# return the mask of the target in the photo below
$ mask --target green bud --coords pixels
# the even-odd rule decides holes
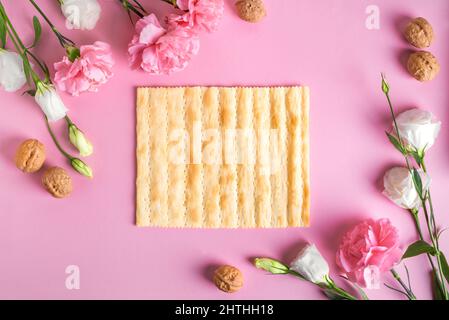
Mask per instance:
[[[75,146],[79,151],[81,156],[84,157],[90,156],[93,152],[93,147],[92,143],[88,140],[82,131],[77,128],[77,126],[72,123],[68,125],[69,137],[70,141],[74,147]]]
[[[74,169],[81,174],[87,177],[92,179],[93,177],[93,172],[91,168],[85,163],[81,160],[76,158],[74,158],[71,160],[71,164]]]
[[[390,88],[387,82],[386,81],[385,76],[384,74],[380,75],[382,76],[382,92],[383,90],[384,94],[388,94],[390,89]]]
[[[273,274],[288,274],[289,272],[289,267],[283,264],[283,263],[273,259],[267,258],[257,258],[254,260],[254,264],[258,269],[262,269],[269,272]]]
[[[66,50],[67,56],[71,62],[73,62],[78,58],[80,57],[80,49],[76,47],[72,46],[66,46]]]

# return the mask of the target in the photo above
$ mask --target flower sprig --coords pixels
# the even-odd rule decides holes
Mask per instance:
[[[84,162],[82,160],[71,155],[64,150],[57,139],[51,127],[47,118],[46,117],[46,122],[47,128],[54,142],[58,149],[69,161],[72,167],[79,173],[84,176],[89,178],[93,178],[93,172],[91,168]],[[65,118],[68,123],[71,123],[71,120],[67,117]]]
[[[42,10],[37,4],[34,0],[29,0],[29,1],[35,8],[50,27],[53,33],[54,33],[58,40],[61,46],[64,47],[71,62],[75,61],[74,60],[80,56],[80,49],[76,46],[75,42],[70,39],[62,34],[63,33],[59,32],[55,26]]]
[[[29,1],[50,27],[53,32],[66,53],[62,60],[54,64],[55,71],[54,81],[59,90],[66,92],[74,96],[78,96],[82,93],[87,92],[97,92],[99,87],[109,81],[113,75],[112,69],[115,64],[109,44],[101,41],[97,41],[91,45],[77,46],[75,42],[65,36],[58,30],[45,13],[34,0]]]
[[[21,39],[8,16],[6,10],[0,0],[0,21],[1,29],[5,31],[6,36],[1,36],[5,43],[8,37],[10,39],[23,62],[23,68],[28,84],[31,88],[27,92],[29,95],[34,96],[36,102],[40,107],[44,114],[48,130],[59,151],[69,160],[71,165],[76,171],[85,176],[91,178],[93,177],[92,170],[86,163],[66,152],[61,146],[58,140],[52,130],[49,121],[56,121],[65,118],[67,123],[73,124],[67,114],[67,109],[58,94],[52,83],[48,67],[39,57],[30,51],[39,41],[42,29],[39,21],[36,16],[32,19],[35,32],[34,40],[32,45],[27,47]],[[43,79],[34,69],[30,60],[31,58],[40,69],[44,76]]]
[[[415,131],[410,133],[410,139],[407,139],[398,124],[398,117],[396,117],[390,96],[390,86],[382,73],[382,91],[386,97],[393,122],[393,126],[394,134],[387,133],[388,138],[394,147],[403,155],[408,172],[413,184],[414,190],[419,198],[420,206],[416,207],[407,208],[413,217],[414,223],[418,233],[419,240],[409,246],[402,259],[410,258],[422,254],[426,254],[432,269],[435,291],[435,297],[438,299],[449,300],[449,293],[447,289],[447,283],[449,283],[449,267],[445,255],[440,249],[439,240],[441,234],[437,227],[435,213],[431,195],[430,188],[425,185],[421,176],[421,172],[428,174],[425,162],[426,151],[431,147],[439,130],[439,124],[435,124],[430,136],[419,141],[408,141],[413,140],[412,135],[420,135]],[[422,210],[426,223],[428,234],[430,239],[430,243],[427,242],[423,234],[419,218],[420,208]],[[411,159],[415,160],[416,166],[413,165]],[[432,114],[425,114],[429,119]],[[406,196],[410,196],[409,192]]]
[[[329,276],[329,267],[326,261],[321,255],[317,248],[313,245],[307,245],[298,255],[289,266],[277,260],[269,258],[256,258],[254,261],[254,265],[258,268],[269,272],[276,275],[291,275],[303,280],[311,283],[319,287],[328,298],[335,300],[363,300],[368,299],[365,293],[359,288],[361,299],[358,298],[337,285],[335,281]]]
[[[180,10],[175,14],[170,14],[165,17],[166,26],[163,26],[155,13],[148,14],[141,4],[136,0],[117,0],[126,11],[133,25],[132,13],[139,18],[135,24],[135,33],[128,46],[129,62],[132,69],[141,69],[149,74],[158,75],[166,75],[184,70],[198,53],[200,48],[200,39],[199,35],[203,32],[212,32],[216,31],[223,16],[224,0],[161,0]]]
[[[402,290],[398,289],[395,288],[387,284],[385,284],[386,287],[392,290],[400,293],[404,295],[409,299],[407,300],[417,300],[416,296],[413,291],[411,285],[410,277],[408,269],[404,264],[407,276],[407,284],[405,283],[395,269],[393,267],[390,271],[393,277],[399,284],[402,288]]]

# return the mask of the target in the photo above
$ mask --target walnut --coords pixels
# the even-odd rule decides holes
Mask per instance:
[[[33,139],[28,139],[21,144],[18,149],[16,154],[15,161],[17,168],[24,172],[28,173],[32,173],[36,172],[41,169],[45,161],[46,156],[45,153],[45,147],[42,143],[37,140]]]
[[[407,63],[407,68],[409,72],[413,77],[422,82],[426,81],[430,81],[436,77],[440,70],[440,66],[435,56],[429,52],[424,51],[420,51],[412,54],[410,56]]]
[[[404,33],[405,37],[410,44],[420,49],[429,47],[434,39],[434,34],[433,29],[430,23],[425,19],[420,17],[411,21],[407,26]]]
[[[255,23],[260,21],[266,16],[266,12],[263,0],[240,0],[236,2],[237,12],[240,18],[248,22]]]
[[[223,291],[228,293],[232,293],[240,290],[243,285],[243,276],[240,270],[232,266],[226,265],[222,266],[215,270],[213,278],[213,281],[218,288]]]
[[[57,167],[47,169],[42,177],[42,183],[46,190],[56,198],[63,198],[69,195],[72,191],[72,182],[71,178],[64,169]]]

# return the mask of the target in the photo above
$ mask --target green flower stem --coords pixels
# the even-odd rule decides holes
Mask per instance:
[[[32,54],[24,44],[21,39],[14,27],[8,16],[4,7],[0,1],[0,11],[7,25],[7,31],[10,38],[19,54],[22,58],[24,60],[25,66],[32,76],[35,83],[39,78],[32,68],[27,55],[30,55],[35,61],[45,74],[48,79],[48,70],[40,60],[33,54]]]
[[[64,119],[66,120],[67,125],[74,125],[73,121],[70,119],[68,115],[66,115]]]
[[[34,0],[29,0],[30,2],[35,8],[50,27],[53,32],[56,36],[62,47],[66,48],[71,47],[75,47],[75,43],[60,33],[51,21],[37,4]],[[62,4],[61,1],[60,4]]]
[[[354,296],[350,294],[343,289],[337,286],[335,282],[329,277],[326,278],[329,287],[328,288],[334,291],[339,295],[347,299],[348,300],[359,300]]]
[[[24,66],[30,74],[34,83],[36,83],[36,82],[39,78],[35,72],[31,67],[31,65],[25,51],[21,47],[17,42],[14,36],[9,27],[7,27],[7,32],[16,50],[23,60]]]
[[[53,24],[41,9],[34,0],[29,0],[31,3],[51,28],[53,32],[58,32],[54,25]]]
[[[332,299],[336,296],[348,300],[360,300],[354,296],[350,294],[343,289],[337,286],[333,280],[327,274],[324,278],[322,282],[316,283],[309,280],[299,273],[291,269],[286,265],[278,260],[267,258],[257,258],[253,260],[256,268],[264,270],[277,275],[291,275],[296,277],[300,279],[311,283],[315,285],[325,292],[328,297]],[[368,300],[366,295],[360,288],[359,290],[363,300]]]
[[[41,62],[37,56],[27,49],[26,48],[26,53],[37,63],[40,69],[41,69],[45,76],[45,83],[51,83],[50,78],[50,74],[47,66],[42,62]],[[32,69],[31,67],[30,65],[30,69]]]
[[[445,300],[449,300],[449,294],[446,287],[444,273],[443,275],[442,268],[442,264],[440,251],[439,244],[435,231],[431,226],[431,219],[424,199],[422,203],[428,229],[430,235],[431,241],[436,253],[435,254],[437,260],[438,268],[438,273],[437,280],[441,288],[442,293]]]
[[[438,283],[440,287],[442,293],[445,300],[449,300],[449,294],[446,287],[444,275],[442,271],[442,264],[440,251],[439,246],[439,242],[436,235],[435,227],[432,228],[433,223],[432,222],[432,218],[434,222],[433,204],[429,201],[429,206],[431,207],[431,211],[430,215],[427,208],[426,197],[422,197],[421,200],[423,210],[426,221],[426,223],[432,244],[432,245],[435,250],[435,255],[437,260],[438,268],[438,274],[435,274]],[[431,191],[427,190],[427,198],[429,199]]]
[[[17,52],[21,57],[24,63],[24,67],[31,76],[33,81],[35,85],[40,80],[38,75],[36,73],[32,68],[29,60],[27,55],[31,53],[28,50],[24,45],[15,29],[10,20],[2,3],[0,1],[0,12],[6,24],[6,29],[9,36]],[[40,67],[43,66],[38,59],[35,59]],[[34,58],[36,56],[30,55]]]
[[[60,152],[70,161],[71,161],[75,158],[66,152],[62,147],[56,137],[51,127],[47,117],[45,115],[45,120],[47,128],[52,138],[52,139]]]
[[[396,281],[397,279],[397,281],[405,291],[406,295],[407,296],[409,300],[417,300],[417,299],[413,292],[402,280],[400,276],[395,270],[396,269],[391,269],[391,273],[393,276]]]
[[[393,120],[394,128],[396,134],[400,144],[404,151],[405,149],[406,151],[405,145],[401,136],[399,130],[396,118],[392,104],[389,92],[389,87],[386,83],[386,81],[384,76],[382,73],[382,80],[386,87],[383,86],[384,90],[383,90],[388,102],[390,112]],[[408,157],[404,157],[408,168],[411,174],[412,174],[412,168],[409,161]]]
[[[412,214],[417,231],[419,236],[420,240],[425,241],[420,224],[418,214],[418,210],[414,209],[415,210],[410,210],[411,214]],[[435,272],[436,268],[432,259],[431,255],[428,252],[426,255],[433,270],[434,270]]]
[[[409,210],[413,218],[420,240],[424,240],[424,238],[421,227],[418,215],[419,211],[416,209],[411,209],[413,210]]]
[[[36,77],[32,77],[35,83],[38,78],[37,75],[32,68],[27,55],[30,55],[33,59],[47,76],[47,70],[42,62],[30,51],[25,47],[8,17],[4,8],[0,2],[0,9],[3,17],[6,23],[7,23],[6,30],[14,46],[24,62],[26,67],[31,75],[36,75]]]
[[[127,0],[118,0],[121,4],[128,12],[128,13],[131,12],[135,14],[140,18],[142,18],[145,16],[145,12],[140,5],[138,10],[138,8],[137,8]]]
[[[11,22],[8,16],[7,15],[6,11],[4,7],[0,1],[0,10],[1,10],[5,20],[10,27],[14,35],[18,42],[21,47],[26,48],[22,42],[19,36],[16,31],[13,27]]]
[[[326,277],[326,283],[322,284],[317,283],[309,282],[316,285],[317,286],[322,289],[327,289],[331,290],[338,295],[348,300],[359,300],[358,298],[345,291],[345,290],[337,286],[335,282],[329,277]],[[288,274],[292,275],[301,279],[308,281],[303,276],[295,271],[291,270],[289,270]]]
[[[429,202],[430,211],[430,215],[433,231],[434,229],[434,235],[436,236],[437,234],[435,217],[433,204],[431,195],[430,190],[430,188],[429,188],[427,193],[427,197]],[[425,164],[424,157],[421,158],[420,165],[421,169],[426,173],[427,173],[427,169]]]

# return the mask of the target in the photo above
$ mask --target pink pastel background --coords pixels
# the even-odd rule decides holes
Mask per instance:
[[[383,132],[390,125],[387,106],[380,90],[380,71],[386,72],[391,84],[394,103],[399,110],[417,106],[432,110],[444,123],[437,143],[429,154],[428,165],[433,175],[433,194],[439,222],[443,226],[449,226],[447,189],[449,180],[449,73],[447,69],[449,62],[449,2],[445,0],[318,0],[265,0],[269,16],[260,24],[248,24],[239,19],[233,9],[233,0],[226,0],[225,16],[218,33],[202,35],[201,51],[185,71],[169,76],[152,76],[127,68],[126,46],[132,34],[130,22],[117,1],[100,0],[104,14],[93,32],[67,31],[55,1],[38,1],[60,29],[79,44],[87,44],[100,39],[111,43],[116,61],[115,77],[96,94],[85,94],[78,98],[63,97],[71,111],[70,115],[88,134],[95,146],[95,154],[87,160],[95,170],[95,179],[90,181],[72,172],[75,190],[70,198],[61,201],[51,198],[40,185],[41,173],[26,176],[14,167],[14,153],[19,143],[26,138],[35,137],[46,144],[48,152],[48,165],[68,166],[51,141],[39,110],[30,97],[0,92],[0,298],[132,299],[318,299],[323,297],[313,286],[290,277],[271,276],[253,267],[249,259],[256,256],[267,256],[289,261],[305,241],[315,242],[330,262],[333,273],[337,272],[334,260],[335,250],[344,231],[362,219],[388,217],[399,228],[404,245],[416,239],[414,228],[406,212],[394,206],[381,195],[381,178],[385,170],[401,162],[401,158],[388,143]],[[311,124],[312,226],[308,229],[260,230],[191,230],[139,229],[134,225],[135,197],[135,89],[139,86],[184,85],[287,85],[306,84],[312,89]],[[404,57],[411,48],[402,38],[399,31],[407,17],[425,16],[433,23],[437,36],[431,50],[440,60],[442,72],[434,82],[422,84],[410,78],[403,67]],[[218,291],[210,281],[211,270],[219,264],[232,264],[241,269],[245,277],[245,287],[231,296]],[[21,33],[30,39],[32,35],[31,18],[34,13],[27,1],[3,0],[4,4]],[[408,262],[415,291],[420,298],[430,298],[427,261],[422,257]],[[50,65],[64,54],[46,25],[38,52]],[[81,290],[66,290],[65,285],[65,267],[78,264],[81,272]],[[369,31],[365,26],[366,7],[372,4],[380,6],[381,29]],[[143,4],[162,18],[171,8],[154,0],[142,0]],[[399,294],[384,289],[367,292],[371,298],[402,299]],[[442,238],[442,247],[449,252],[449,237],[446,233]]]

